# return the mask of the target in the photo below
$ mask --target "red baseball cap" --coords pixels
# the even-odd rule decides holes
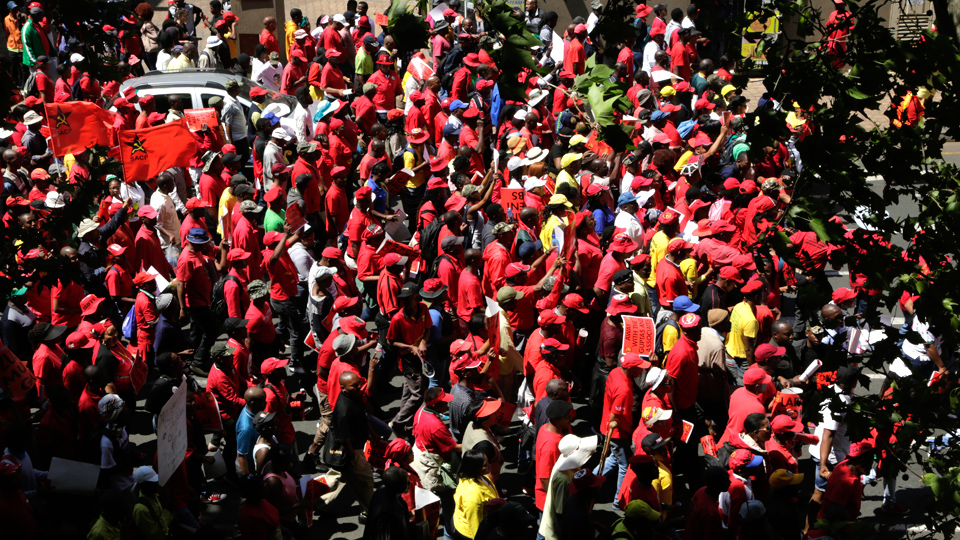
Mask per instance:
[[[699,326],[701,320],[700,316],[694,313],[687,313],[680,317],[679,321],[680,327],[686,329],[690,329],[695,328]]]
[[[744,279],[740,276],[740,272],[735,268],[731,266],[725,266],[720,269],[719,273],[719,277],[723,279],[733,281],[740,284],[744,283]]]
[[[565,307],[579,312],[583,314],[588,313],[588,309],[584,304],[584,299],[580,294],[574,293],[570,293],[565,296],[562,302]]]
[[[325,247],[320,255],[325,258],[338,260],[343,258],[343,254],[340,249],[333,246]]]
[[[621,359],[621,367],[625,369],[637,368],[646,369],[652,366],[651,362],[636,353],[625,353]]]
[[[786,351],[785,347],[779,347],[775,345],[767,343],[765,343],[758,346],[755,351],[755,360],[757,364],[766,364],[769,360],[785,355]]]
[[[613,316],[625,313],[630,314],[636,313],[638,311],[638,307],[630,301],[630,298],[624,294],[616,294],[612,299],[606,310],[608,314]]]
[[[761,281],[754,279],[745,284],[741,289],[741,293],[748,294],[762,289],[763,285]]]
[[[566,317],[557,313],[552,309],[548,310],[545,310],[541,312],[538,318],[538,326],[542,327],[554,324],[562,324],[566,321]]]
[[[355,316],[341,318],[339,321],[340,328],[345,332],[353,335],[360,339],[367,339],[369,334],[366,328],[366,322]]]
[[[743,379],[744,385],[755,385],[760,384],[764,385],[770,383],[772,380],[771,376],[765,372],[761,367],[751,367],[744,372]]]
[[[289,359],[280,359],[275,357],[271,357],[263,361],[261,365],[261,374],[268,375],[277,369],[285,367],[289,363]]]
[[[228,251],[227,258],[229,262],[235,262],[240,260],[244,260],[248,259],[251,255],[250,253],[240,248],[233,248]]]
[[[673,238],[669,243],[667,249],[668,253],[678,253],[684,250],[688,250],[693,249],[694,245],[681,238]]]
[[[837,305],[839,305],[852,300],[856,298],[857,293],[849,288],[844,287],[834,290],[832,296],[833,302]]]
[[[84,316],[88,316],[95,313],[100,305],[105,299],[92,294],[89,294],[81,299],[80,304],[82,310],[81,315]]]
[[[784,433],[789,432],[798,433],[803,431],[803,425],[786,414],[779,414],[771,421],[771,428],[774,433]]]
[[[558,340],[554,338],[550,338],[543,341],[540,347],[541,351],[551,352],[564,351],[569,350],[570,346],[566,344],[562,343]]]
[[[674,224],[679,222],[679,214],[673,211],[668,209],[660,214],[658,219],[659,223],[664,224]]]
[[[520,263],[512,263],[507,266],[505,271],[505,275],[508,279],[516,276],[519,274],[529,271],[531,267],[527,265]]]
[[[346,308],[356,305],[359,301],[359,297],[355,296],[350,296],[340,295],[334,302],[332,309],[336,313],[342,312]]]
[[[735,257],[732,261],[732,265],[739,270],[756,270],[756,264],[751,254],[742,254]]]
[[[729,466],[732,471],[746,467],[759,467],[763,462],[763,457],[754,454],[749,450],[741,448],[735,450],[731,455],[729,459]]]
[[[502,402],[498,399],[489,399],[483,401],[481,407],[476,414],[476,417],[481,418],[489,417],[494,414],[501,408]]]
[[[123,254],[127,249],[127,247],[116,244],[110,244],[107,249],[110,255],[117,257]]]
[[[444,402],[448,403],[453,401],[454,397],[452,394],[448,393],[441,388],[440,393],[433,399],[425,402],[425,405],[429,406],[434,405],[440,402]]]

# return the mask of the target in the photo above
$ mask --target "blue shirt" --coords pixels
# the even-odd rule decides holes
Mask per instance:
[[[157,355],[166,352],[179,352],[191,348],[191,343],[186,334],[180,327],[174,325],[165,317],[161,314],[158,319],[155,336],[154,347]]]
[[[259,436],[257,431],[253,424],[254,414],[245,407],[244,407],[241,414],[236,423],[237,443],[237,454],[253,459],[253,451]]]
[[[606,227],[614,225],[616,219],[612,210],[605,206],[601,208],[593,210],[592,214],[596,222],[595,230],[598,235],[602,235],[603,231]]]
[[[372,208],[377,212],[382,214],[386,214],[389,201],[389,194],[386,189],[381,186],[375,181],[372,179],[368,179],[365,185],[371,189],[374,196],[372,204]]]

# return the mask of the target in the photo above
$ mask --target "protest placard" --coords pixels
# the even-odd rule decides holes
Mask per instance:
[[[648,317],[638,317],[623,315],[623,328],[624,334],[621,354],[636,353],[642,356],[651,357],[655,349],[655,334],[656,330],[653,319]]]
[[[184,459],[188,446],[187,433],[186,410],[187,382],[183,376],[180,385],[161,410],[157,420],[157,454],[159,484],[163,487]]]
[[[223,429],[218,403],[212,393],[208,392],[197,392],[194,396],[195,415],[198,422],[203,428],[205,432],[219,431]]]
[[[36,378],[22,361],[16,357],[14,353],[0,342],[0,387],[9,392],[15,401],[21,401],[34,393],[36,384]]]
[[[521,189],[511,189],[501,188],[501,203],[505,210],[507,210],[508,216],[516,220],[519,220],[519,213],[525,207],[524,198],[525,190]]]
[[[47,478],[57,493],[74,492],[92,492],[96,490],[100,472],[100,465],[53,457],[50,463]]]
[[[385,27],[389,26],[389,20],[387,16],[383,14],[375,13],[375,23],[381,27]]]
[[[187,109],[183,111],[187,126],[190,131],[200,131],[205,123],[209,128],[213,128],[219,126],[216,110],[212,108],[192,109]]]

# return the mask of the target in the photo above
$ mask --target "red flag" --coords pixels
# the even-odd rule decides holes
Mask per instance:
[[[58,157],[81,152],[97,145],[110,146],[110,129],[113,123],[114,113],[105,110],[95,104],[82,101],[71,101],[71,102],[44,104],[46,121],[52,136],[51,143],[54,155]]]
[[[187,167],[197,151],[197,143],[181,118],[175,122],[138,130],[120,130],[119,140],[120,154],[126,181],[147,180],[172,167]]]

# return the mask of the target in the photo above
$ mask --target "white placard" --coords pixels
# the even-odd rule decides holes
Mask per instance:
[[[151,266],[146,272],[150,274],[155,274],[155,282],[157,289],[159,293],[163,293],[169,286],[171,282],[165,279],[155,267]]]
[[[214,463],[204,463],[204,471],[206,478],[211,479],[218,478],[226,474],[227,470],[226,464],[220,449],[218,449],[214,455]]]
[[[187,385],[185,377],[182,377],[181,383],[177,389],[161,410],[157,422],[157,443],[159,484],[163,487],[185,458],[188,445],[187,437],[186,404]]]
[[[96,490],[101,469],[99,465],[52,457],[47,477],[54,489],[58,492],[92,492]]]
[[[564,43],[562,38],[555,30],[553,33],[552,48],[550,54],[550,56],[554,61],[558,65],[562,64],[564,59]]]
[[[432,18],[435,23],[445,20],[443,14],[443,13],[449,6],[445,3],[441,3],[438,5],[429,12],[429,16]]]
[[[416,486],[414,495],[415,501],[415,510],[420,510],[429,505],[440,501],[440,498],[430,491]]]

